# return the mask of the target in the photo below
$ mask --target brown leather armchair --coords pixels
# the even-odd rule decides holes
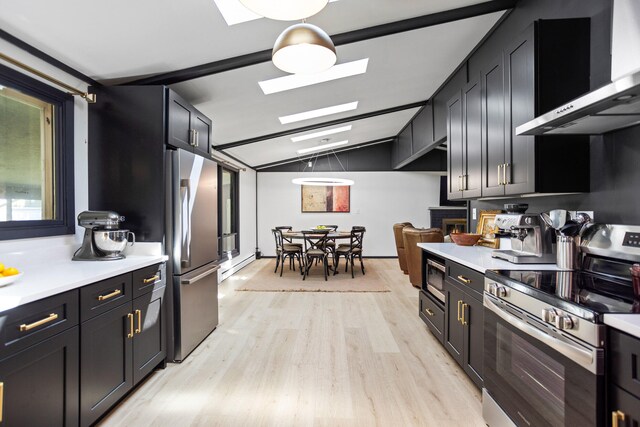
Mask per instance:
[[[402,223],[397,223],[393,225],[393,229],[396,246],[397,250],[399,265],[404,274],[408,274],[408,270],[407,266],[405,250],[404,241],[402,233],[403,228],[407,227],[414,227],[410,222],[404,222]]]
[[[422,282],[422,249],[417,246],[418,243],[432,242],[436,243],[440,243],[444,241],[443,231],[439,228],[419,229],[411,227],[404,227],[402,231],[407,264],[409,272],[409,278],[412,285],[417,288],[421,288]]]

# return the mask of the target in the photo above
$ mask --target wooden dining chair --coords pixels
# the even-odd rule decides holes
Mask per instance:
[[[293,242],[293,239],[288,237],[284,235],[284,232],[288,232],[292,231],[292,226],[276,226],[274,228],[283,232],[282,236],[283,242],[283,243],[293,245],[299,247],[301,252],[303,247],[302,243],[299,243]],[[290,258],[290,264],[289,268],[292,269],[294,268],[294,262],[293,258]]]
[[[365,270],[362,258],[363,248],[363,238],[366,230],[365,227],[359,226],[353,226],[351,231],[350,242],[349,244],[341,244],[336,248],[334,260],[334,275],[337,274],[338,269],[339,259],[342,255],[345,259],[345,272],[348,272],[349,262],[351,265],[351,270],[352,278],[354,278],[354,260],[357,256],[361,265],[362,274],[365,275]]]
[[[276,245],[276,267],[273,273],[276,273],[280,265],[280,276],[282,277],[284,266],[284,259],[289,258],[290,262],[290,266],[295,272],[295,261],[297,258],[299,265],[300,273],[304,275],[303,260],[303,255],[301,246],[291,244],[284,242],[281,229],[272,229]]]
[[[328,238],[326,242],[326,246],[328,250],[332,257],[333,258],[335,258],[335,250],[336,246],[335,239],[331,238]],[[322,225],[320,226],[324,227],[330,231],[328,232],[336,232],[338,228],[338,225]]]
[[[303,280],[305,280],[313,261],[314,260],[322,262],[324,273],[325,281],[327,280],[329,267],[328,260],[328,250],[326,244],[329,230],[303,230],[302,232],[304,239],[304,254],[305,262]]]

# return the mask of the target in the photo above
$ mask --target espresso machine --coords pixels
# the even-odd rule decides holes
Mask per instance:
[[[555,244],[555,230],[544,221],[539,214],[514,213],[498,214],[495,219],[495,226],[511,238],[511,250],[493,250],[492,257],[506,260],[512,263],[521,264],[551,264],[556,263]]]
[[[120,229],[120,223],[124,221],[124,217],[112,211],[83,211],[78,216],[78,225],[85,228],[84,238],[81,246],[74,254],[72,260],[81,261],[89,261],[100,260],[98,261],[125,259],[125,255],[122,253],[128,242],[132,245],[135,243],[135,234],[127,230]],[[129,241],[130,236],[132,240]]]

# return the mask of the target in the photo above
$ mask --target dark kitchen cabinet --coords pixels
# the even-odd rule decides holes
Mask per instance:
[[[481,147],[481,109],[482,105],[481,92],[481,86],[479,81],[473,81],[468,84],[453,98],[448,102],[448,117],[447,121],[448,143],[449,199],[471,198],[480,197],[482,188],[481,171],[482,154]]]
[[[467,66],[465,62],[449,79],[437,92],[433,97],[433,143],[443,143],[447,137],[447,120],[449,108],[448,107],[448,101],[458,93],[462,87],[466,86],[467,80]]]
[[[425,152],[434,147],[433,134],[433,105],[429,102],[416,116],[412,122],[412,155]]]
[[[211,145],[211,121],[171,90],[163,86],[101,86],[90,89],[97,95],[97,102],[88,106],[88,126],[89,140],[88,149],[89,179],[89,208],[93,210],[113,210],[126,218],[125,227],[134,232],[138,241],[162,242],[165,238],[166,216],[166,200],[167,158],[167,148],[180,147],[206,157]],[[197,147],[190,145],[197,143]]]
[[[445,298],[446,302],[445,307],[446,318],[445,337],[444,341],[445,347],[458,364],[462,365],[464,357],[464,326],[462,322],[462,308],[465,298],[465,294],[458,287],[445,281]]]
[[[0,360],[0,425],[8,426],[78,426],[78,417],[79,382],[78,378],[79,348],[78,327],[76,326]]]
[[[444,344],[445,318],[445,313],[440,302],[436,302],[428,293],[423,290],[419,290],[419,316],[425,323],[429,329],[440,342]]]
[[[79,350],[79,332],[77,326],[79,322],[78,291],[74,290],[32,302],[0,313],[0,400],[1,426],[30,426],[43,425],[74,426],[78,425],[79,380],[78,376]]]
[[[640,427],[640,339],[614,329],[609,328],[609,360],[607,364],[610,368],[610,373],[609,377],[611,381],[609,385],[610,392],[609,409],[611,416],[606,418],[611,419],[614,427]],[[618,422],[617,426],[613,422],[614,418]]]
[[[588,91],[589,87],[589,55],[590,27],[588,19],[569,19],[565,20],[540,20],[535,22],[508,46],[482,72],[482,197],[538,193],[589,192],[589,138],[584,136],[519,136],[515,134],[516,127]]]
[[[146,293],[132,300],[131,290],[127,298],[121,299],[119,305],[92,317],[81,324],[81,342],[80,387],[82,391],[80,399],[80,422],[82,426],[90,425],[97,420],[155,368],[165,360],[166,353],[165,332],[165,310],[163,302],[166,286],[164,265],[160,264],[136,271],[122,276],[128,276],[129,290],[133,281],[135,289],[147,289]],[[104,288],[100,282],[85,288]],[[81,300],[83,305],[92,305],[92,299]],[[145,282],[149,287],[141,288],[138,283],[144,286]],[[106,282],[113,283],[109,278]]]
[[[481,290],[483,285],[483,275],[459,264],[447,260],[447,277],[445,281],[446,301],[447,301],[445,313],[446,322],[445,329],[445,347],[476,385],[481,389],[483,382],[482,376],[483,366],[484,338],[484,326],[483,307]]]
[[[413,139],[412,130],[412,123],[410,122],[400,133],[398,136],[398,154],[397,152],[398,159],[398,163],[411,157],[412,153],[412,137]]]
[[[168,90],[167,127],[168,132],[167,139],[167,144],[179,148],[191,151],[195,151],[205,154],[210,153],[210,138],[212,122],[189,103],[172,90]]]

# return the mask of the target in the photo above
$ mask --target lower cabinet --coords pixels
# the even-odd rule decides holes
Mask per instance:
[[[610,398],[612,419],[612,427],[640,427],[640,399],[617,386],[613,385],[611,388]]]
[[[640,427],[640,339],[614,329],[609,328],[609,359],[607,363],[610,368],[609,403],[610,418],[612,427]]]
[[[442,343],[444,343],[445,320],[444,316],[445,312],[441,307],[441,303],[438,303],[423,290],[420,290],[419,295],[419,316],[425,323],[435,337]]]
[[[6,426],[78,426],[78,403],[79,387],[78,374],[79,352],[78,326],[74,327],[16,353],[0,361],[0,425]]]
[[[80,399],[80,422],[82,426],[91,425],[159,364],[165,359],[166,351],[164,340],[165,322],[163,306],[163,300],[166,287],[161,287],[89,320],[81,324],[81,363],[80,386],[82,391]]]

